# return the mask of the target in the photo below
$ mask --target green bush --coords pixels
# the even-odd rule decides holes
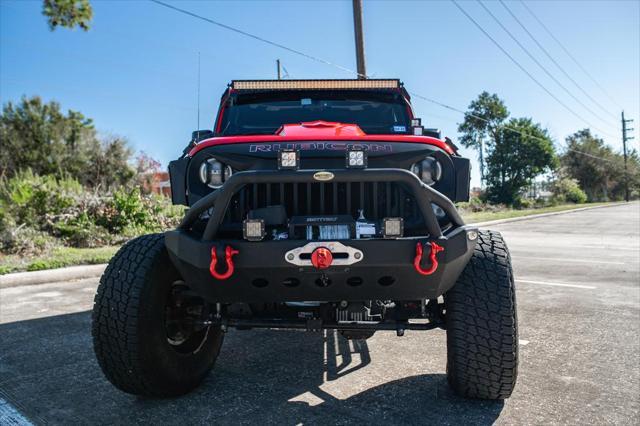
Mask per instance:
[[[536,207],[536,201],[538,200],[529,199],[531,198],[526,198],[518,197],[514,202],[513,208],[518,209],[530,209]],[[540,207],[539,204],[538,207]]]
[[[86,248],[91,248],[114,244],[120,242],[116,234],[110,234],[108,230],[94,223],[86,213],[82,213],[79,217],[66,221],[57,222],[53,226],[54,233],[64,241],[65,245],[73,247]]]
[[[491,204],[487,202],[481,197],[471,197],[468,202],[463,202],[457,203],[457,207],[461,212],[463,214],[467,213],[490,212],[496,212],[501,211],[506,209],[506,206],[502,204]]]
[[[82,187],[78,182],[72,179],[60,179],[50,176],[39,176],[26,170],[9,179],[0,179],[0,253],[32,255],[50,250],[54,247],[61,246],[86,248],[120,244],[129,239],[143,234],[162,231],[177,225],[182,217],[184,208],[172,206],[166,197],[155,195],[142,195],[137,188],[121,188],[113,193],[99,194]]]
[[[112,232],[128,236],[135,236],[140,234],[160,231],[177,225],[182,217],[184,210],[180,207],[172,206],[167,198],[155,195],[142,195],[138,189],[129,191],[121,190],[116,191],[113,196],[106,204],[104,208],[97,216],[97,222]]]
[[[580,187],[576,179],[562,178],[555,181],[552,186],[552,190],[554,194],[554,199],[559,203],[569,202],[579,204],[585,203],[587,200],[587,195]]]
[[[44,216],[60,214],[75,204],[75,198],[83,192],[83,188],[76,180],[68,178],[58,179],[52,176],[37,176],[30,170],[26,170],[9,179],[1,179],[0,184],[0,203],[1,217],[5,218],[9,216],[13,217],[16,223],[40,229]]]
[[[114,193],[111,205],[115,214],[109,218],[107,224],[110,230],[117,232],[122,232],[126,230],[137,229],[146,229],[152,219],[149,211],[143,200],[139,190],[136,189],[132,191],[119,190]]]
[[[16,254],[28,256],[40,253],[51,249],[59,245],[55,238],[44,232],[25,226],[5,226],[0,231],[0,253],[9,254]]]

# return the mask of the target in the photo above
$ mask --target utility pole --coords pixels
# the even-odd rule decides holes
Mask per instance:
[[[632,118],[625,121],[624,112],[623,110],[621,114],[622,128],[623,154],[624,156],[624,169],[625,191],[625,199],[628,203],[630,197],[628,181],[629,181],[627,161],[627,147],[626,142],[635,138],[627,135],[627,133],[635,129],[632,128],[627,128],[627,123],[633,122]]]
[[[481,137],[479,145],[479,150],[480,176],[481,180],[480,183],[480,187],[483,188],[484,186],[485,179],[484,156],[484,141]]]
[[[281,66],[280,59],[278,59],[276,60],[277,66],[277,79],[280,80],[281,80]]]
[[[363,21],[362,6],[362,0],[352,0],[353,5],[354,27],[357,67],[358,79],[366,79],[367,74],[366,71],[364,47],[364,38],[362,22]]]

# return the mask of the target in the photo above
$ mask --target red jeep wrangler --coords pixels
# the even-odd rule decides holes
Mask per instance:
[[[407,91],[397,79],[370,80],[277,80],[233,81],[223,95],[213,131],[197,131],[182,157],[169,165],[173,203],[190,206],[178,230],[135,238],[118,251],[103,275],[95,299],[92,330],[95,353],[105,376],[119,389],[133,394],[155,396],[182,395],[197,386],[213,366],[228,328],[334,329],[347,339],[366,339],[378,330],[394,330],[400,337],[408,330],[447,329],[447,373],[451,387],[464,396],[499,400],[510,396],[516,382],[518,346],[515,292],[509,253],[500,234],[465,225],[453,203],[469,199],[470,165],[449,139],[442,140],[437,130],[425,129],[414,116]]]

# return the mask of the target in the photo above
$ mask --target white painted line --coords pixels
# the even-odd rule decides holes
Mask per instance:
[[[608,251],[616,251],[614,250],[623,251],[636,251],[634,252],[640,251],[640,247],[626,247],[609,245],[603,246],[605,245],[575,245],[574,248],[593,248],[600,249]]]
[[[564,283],[550,282],[539,281],[525,280],[516,279],[515,281],[518,283],[532,284],[541,285],[564,287],[576,288],[585,289],[595,289],[598,287],[590,286]]]
[[[524,346],[525,346],[531,342],[528,340],[520,339],[519,341],[519,345]]]
[[[0,396],[0,425],[19,426],[23,426],[32,425],[32,423],[7,401]]]
[[[568,262],[581,263],[602,264],[621,265],[625,265],[625,262],[603,261],[598,260],[580,259],[570,259],[563,257],[554,258],[544,257],[538,257],[522,255],[513,256],[514,259],[521,259],[536,260],[551,261]]]

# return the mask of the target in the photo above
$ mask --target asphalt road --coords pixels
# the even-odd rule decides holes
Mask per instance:
[[[350,343],[331,334],[284,331],[229,332],[214,370],[200,389],[182,398],[163,400],[136,398],[117,391],[103,377],[92,354],[89,311],[97,280],[0,289],[0,423],[16,422],[18,412],[34,423],[73,424],[122,424],[127,423],[180,424],[208,423],[225,424],[344,424],[348,423],[393,424],[640,424],[640,206],[636,203],[500,225],[493,228],[502,231],[511,249],[517,282],[521,347],[519,381],[513,396],[504,403],[468,400],[455,396],[448,388],[445,375],[445,331],[410,332],[401,338],[390,332],[380,332],[365,342]]]

